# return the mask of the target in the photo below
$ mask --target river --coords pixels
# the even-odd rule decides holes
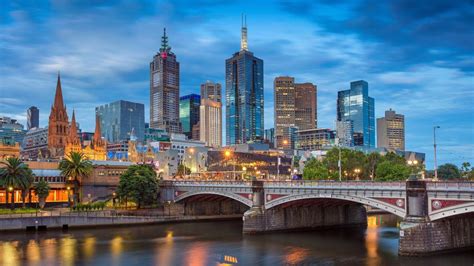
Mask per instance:
[[[0,265],[14,266],[19,265],[138,265],[276,265],[428,265],[474,265],[474,252],[460,252],[453,254],[440,254],[420,258],[402,257],[397,256],[398,240],[397,218],[390,215],[369,216],[367,228],[353,229],[337,229],[300,232],[291,232],[256,235],[242,235],[242,221],[217,221],[106,228],[86,229],[77,229],[66,231],[50,231],[33,233],[21,232],[0,233]]]

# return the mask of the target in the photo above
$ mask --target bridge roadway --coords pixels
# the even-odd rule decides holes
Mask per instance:
[[[366,215],[364,205],[387,211],[402,218],[400,233],[400,255],[417,255],[449,250],[474,247],[474,182],[446,182],[426,180],[418,180],[402,182],[380,182],[358,181],[339,182],[335,181],[266,181],[262,180],[246,181],[207,181],[197,180],[173,181],[162,182],[160,200],[169,204],[184,206],[182,212],[190,212],[194,215],[201,211],[214,211],[218,213],[229,214],[229,212],[242,210],[243,205],[247,211],[243,214],[243,233],[253,233],[278,230],[289,230],[301,228],[312,228],[325,226],[366,224]],[[233,205],[240,205],[240,209]]]

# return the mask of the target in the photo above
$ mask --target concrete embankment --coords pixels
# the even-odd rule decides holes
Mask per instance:
[[[179,222],[213,220],[233,219],[237,219],[241,218],[241,215],[187,216],[105,216],[96,216],[76,214],[68,214],[70,215],[52,216],[43,216],[0,218],[0,231],[19,230],[38,230],[55,229],[81,227],[117,226],[145,224],[153,224]]]

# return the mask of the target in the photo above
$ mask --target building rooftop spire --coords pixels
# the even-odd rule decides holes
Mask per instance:
[[[62,93],[61,83],[59,71],[58,72],[57,85],[56,89],[54,102],[53,107],[57,109],[58,110],[64,108],[64,105]]]
[[[241,35],[241,51],[248,51],[247,31],[246,16],[247,15],[242,14],[242,18]]]
[[[161,38],[161,45],[160,52],[167,52],[171,50],[171,48],[168,44],[168,38],[166,34],[166,28],[164,28],[163,31],[163,36]]]
[[[94,137],[94,141],[98,142],[99,141],[101,140],[101,132],[100,119],[98,115],[96,115],[96,121]]]
[[[77,139],[77,128],[75,116],[75,110],[73,110],[71,124],[69,131],[69,140],[72,142]]]

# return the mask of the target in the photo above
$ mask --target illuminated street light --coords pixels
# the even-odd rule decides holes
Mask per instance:
[[[242,166],[242,170],[245,171],[248,169],[244,166],[243,168]]]
[[[9,191],[13,191],[13,187],[11,186],[9,186],[8,189]]]

